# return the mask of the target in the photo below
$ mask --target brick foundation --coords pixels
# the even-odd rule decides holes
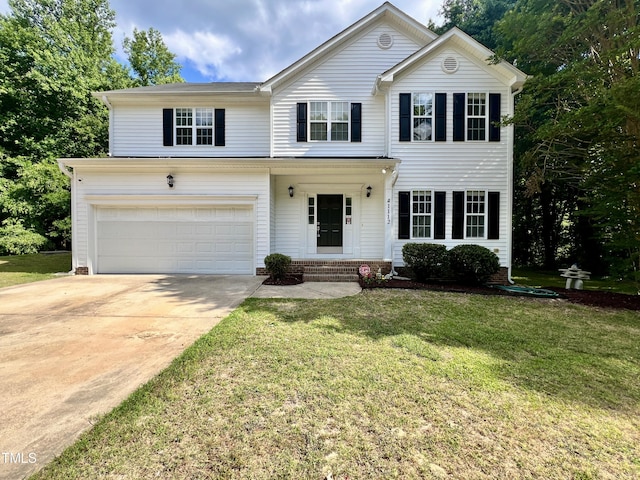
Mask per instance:
[[[88,267],[76,267],[75,271],[75,275],[88,275],[89,273]]]
[[[368,265],[374,275],[380,267],[382,274],[388,274],[391,270],[391,262],[380,260],[293,260],[290,268],[290,272],[296,274],[303,274],[304,281],[311,282],[349,282],[358,280],[358,271],[360,266],[364,264]],[[256,269],[256,275],[268,275],[264,267],[260,267]]]
[[[500,267],[500,270],[489,279],[488,283],[496,285],[508,285],[511,283],[509,282],[508,269],[505,267]]]

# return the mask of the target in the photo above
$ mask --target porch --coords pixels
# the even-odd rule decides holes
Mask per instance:
[[[349,282],[358,281],[358,271],[361,265],[367,264],[375,275],[379,268],[382,274],[388,274],[391,270],[391,262],[379,259],[328,260],[310,259],[300,259],[291,261],[291,272],[297,274],[302,274],[304,282]],[[263,266],[256,269],[256,275],[268,275]]]

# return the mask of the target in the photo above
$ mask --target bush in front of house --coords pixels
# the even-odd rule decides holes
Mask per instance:
[[[278,280],[283,279],[288,272],[291,264],[291,257],[286,255],[277,253],[273,253],[265,257],[264,261],[266,270],[272,278]]]
[[[457,281],[464,284],[479,285],[486,283],[492,275],[498,272],[500,268],[499,259],[495,254],[485,247],[474,244],[468,244],[464,245],[458,245],[449,250],[449,255],[452,272]]]
[[[406,243],[402,249],[403,261],[412,273],[415,280],[422,282],[430,280],[442,280],[447,279],[450,275],[450,262],[449,255],[445,246],[436,244],[424,243]]]

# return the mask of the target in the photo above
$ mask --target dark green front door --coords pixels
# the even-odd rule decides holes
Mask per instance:
[[[342,229],[343,217],[343,195],[317,195],[317,206],[318,210],[317,214],[318,230],[317,247],[342,247],[343,243],[343,233]]]

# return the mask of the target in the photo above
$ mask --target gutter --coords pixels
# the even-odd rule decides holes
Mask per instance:
[[[58,159],[57,163],[60,171],[66,176],[70,179],[73,180],[73,173],[69,170],[66,167],[62,159]]]

